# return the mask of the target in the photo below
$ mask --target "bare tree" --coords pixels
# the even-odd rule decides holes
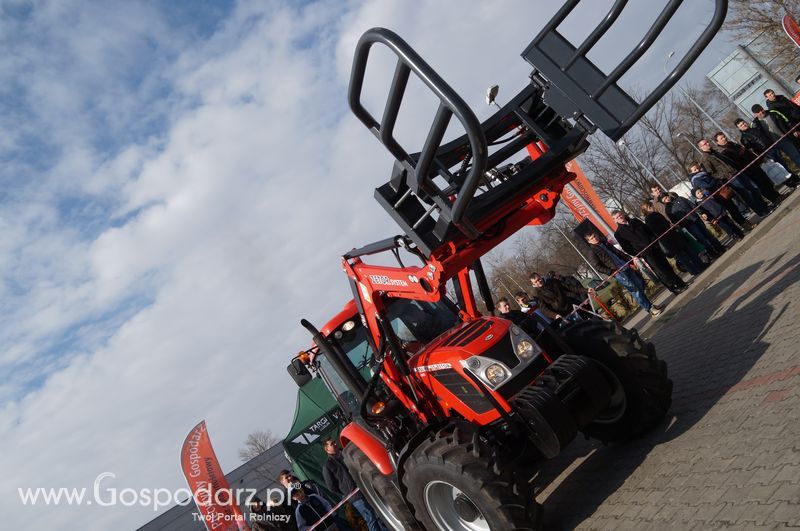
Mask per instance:
[[[748,42],[762,33],[767,45],[775,52],[776,56],[771,66],[773,70],[779,71],[796,68],[798,61],[798,50],[794,43],[787,37],[781,25],[781,21],[784,15],[791,15],[795,17],[800,14],[800,0],[730,0],[729,14],[724,27],[739,41]]]
[[[243,447],[239,449],[238,456],[242,462],[246,462],[261,454],[279,442],[280,438],[276,436],[270,431],[256,430],[248,435],[244,443]]]

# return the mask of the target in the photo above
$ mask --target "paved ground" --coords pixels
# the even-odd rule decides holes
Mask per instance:
[[[667,312],[657,319],[644,321],[641,333],[655,343],[659,356],[667,360],[674,385],[673,405],[668,419],[640,442],[609,448],[589,441],[577,441],[540,473],[543,484],[549,484],[536,498],[545,505],[544,529],[709,529],[727,527],[743,529],[781,529],[800,526],[800,357],[800,233],[800,190],[693,283],[691,289],[670,301]]]

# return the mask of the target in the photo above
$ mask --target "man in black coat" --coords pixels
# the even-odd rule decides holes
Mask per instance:
[[[754,117],[751,127],[758,129],[766,136],[772,139],[771,143],[778,141],[777,147],[787,155],[795,164],[800,166],[800,154],[796,135],[800,134],[796,128],[793,134],[781,137],[792,128],[791,120],[778,110],[765,110],[760,104],[755,104],[751,107]]]
[[[792,100],[781,94],[776,94],[773,89],[768,89],[763,92],[766,99],[766,105],[769,110],[777,110],[787,117],[792,125],[800,122],[800,109]]]
[[[711,234],[705,226],[703,221],[696,212],[691,212],[695,207],[694,203],[676,194],[670,193],[662,196],[662,204],[665,205],[668,218],[674,223],[678,223],[684,228],[704,247],[711,258],[716,258],[720,256],[725,252],[725,248],[716,237]]]
[[[323,442],[323,448],[329,456],[323,467],[323,477],[329,490],[342,496],[347,496],[357,487],[344,462],[341,451],[336,441],[330,439]],[[367,524],[369,531],[387,531],[382,522],[378,519],[373,510],[361,493],[357,493],[350,499],[350,503],[355,507]]]
[[[681,267],[693,275],[699,274],[706,268],[691,248],[689,243],[677,228],[673,226],[669,219],[655,211],[650,201],[644,201],[641,206],[641,212],[645,224],[658,239],[659,243],[668,256],[673,256]]]
[[[619,227],[613,235],[624,251],[631,255],[638,255],[645,260],[660,280],[672,293],[677,294],[686,290],[687,284],[677,275],[658,245],[654,244],[656,237],[650,229],[641,221],[635,218],[629,218],[620,210],[612,211],[612,217]]]
[[[740,118],[735,120],[735,125],[740,131],[740,143],[758,156],[757,163],[761,164],[767,159],[777,163],[784,167],[788,173],[787,163],[785,158],[791,160],[800,167],[800,153],[790,145],[790,150],[799,156],[796,161],[789,153],[785,152],[778,147],[770,148],[777,138],[773,136],[765,125],[758,120],[753,121],[759,125],[753,128],[744,120]],[[784,184],[791,188],[797,187],[800,183],[800,177],[792,172],[790,177]]]
[[[734,189],[739,196],[749,208],[761,217],[765,217],[769,210],[758,188],[745,173],[739,173],[735,162],[719,151],[713,149],[711,143],[708,139],[703,138],[698,141],[697,145],[703,154],[701,160],[704,169],[716,178],[729,183],[730,187]]]
[[[741,145],[728,139],[725,134],[719,131],[715,135],[715,142],[723,155],[727,157],[735,164],[735,169],[739,171],[747,167],[746,173],[752,180],[758,188],[762,196],[774,203],[779,202],[781,196],[775,189],[769,177],[760,167],[756,161],[757,155]]]
[[[551,319],[561,319],[572,313],[574,306],[578,306],[583,302],[586,297],[585,290],[578,289],[571,283],[564,283],[554,276],[546,280],[536,272],[532,272],[530,276],[530,280],[533,287],[532,295],[539,300],[539,307],[546,316]]]

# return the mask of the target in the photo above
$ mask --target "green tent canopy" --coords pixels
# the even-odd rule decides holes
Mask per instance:
[[[326,490],[322,469],[327,457],[322,446],[323,441],[332,438],[337,438],[343,426],[341,411],[336,401],[325,386],[321,378],[317,377],[311,380],[298,390],[295,416],[289,432],[283,442],[286,455],[293,466],[294,473],[303,480],[312,480],[322,488],[331,500],[339,498]]]

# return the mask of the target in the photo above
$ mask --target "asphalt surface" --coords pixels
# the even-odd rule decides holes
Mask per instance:
[[[576,440],[559,457],[546,463],[535,480],[538,487],[537,501],[544,505],[544,529],[780,529],[800,527],[800,360],[797,355],[800,350],[800,200],[800,190],[784,200],[778,209],[703,273],[682,295],[657,298],[658,303],[668,303],[665,313],[653,320],[642,314],[626,326],[635,326],[656,345],[658,355],[669,363],[669,373],[674,382],[673,405],[665,421],[645,437],[630,444],[606,447],[593,441]]]

